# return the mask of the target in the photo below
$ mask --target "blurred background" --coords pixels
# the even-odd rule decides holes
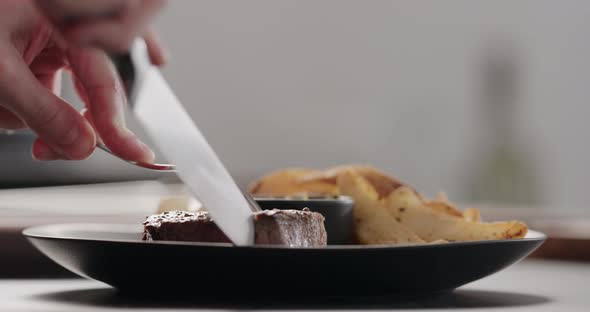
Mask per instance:
[[[228,1],[210,0],[186,1],[170,1],[154,25],[172,56],[162,72],[236,180],[243,185],[269,171],[285,167],[326,167],[348,163],[369,163],[409,183],[430,197],[443,190],[454,201],[493,207],[511,207],[505,215],[511,218],[533,216],[539,211],[578,216],[590,214],[587,199],[590,147],[585,136],[589,132],[590,94],[590,1],[478,1],[460,0],[438,1],[270,0]],[[41,164],[29,161],[29,145],[17,152],[13,147],[14,135],[0,138],[0,151],[20,160],[28,170],[6,165],[0,177],[1,194],[20,197],[13,187],[87,183],[160,178],[138,170],[98,152],[88,161]],[[134,205],[119,208],[104,197],[94,202],[102,214],[122,213]],[[64,98],[79,106],[70,84],[64,84]],[[153,186],[141,190],[157,197],[170,191]],[[129,195],[132,191],[108,189],[109,194]],[[58,197],[43,203],[62,205]],[[531,208],[519,216],[517,207]],[[79,207],[63,214],[68,214],[90,208]]]
[[[287,166],[323,167],[352,162],[370,163],[413,184],[428,195],[444,189],[452,199],[468,201],[503,201],[522,204],[544,205],[562,209],[587,208],[586,180],[589,172],[590,146],[583,138],[589,130],[590,66],[590,4],[584,1],[350,1],[343,0],[301,1],[212,1],[172,1],[155,24],[173,57],[163,71],[180,98],[235,177],[244,183],[270,170]]]
[[[179,97],[237,180],[243,184],[270,170],[288,166],[324,167],[351,162],[372,164],[413,184],[428,195],[443,190],[452,198],[465,201],[497,201],[575,209],[586,208],[586,184],[590,144],[584,144],[584,134],[588,132],[590,64],[590,5],[582,1],[445,1],[391,1],[303,0],[201,1],[171,1],[156,21],[156,26],[172,58],[163,71]],[[48,180],[70,176],[83,180],[109,166],[86,162],[83,175],[75,170],[50,172]],[[77,106],[81,105],[69,84],[65,82],[64,97]]]

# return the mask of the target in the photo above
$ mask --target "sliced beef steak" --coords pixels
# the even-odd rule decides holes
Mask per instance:
[[[254,213],[255,235],[255,243],[261,245],[283,245],[291,247],[308,247],[325,246],[327,242],[327,236],[324,226],[324,218],[321,214],[312,212],[307,209],[301,210],[282,210],[274,209]],[[203,211],[198,212],[170,211],[150,216],[143,223],[144,227],[143,240],[189,241],[196,242],[231,242],[217,226],[207,212]]]
[[[143,240],[189,241],[196,242],[230,242],[226,235],[222,232],[212,220],[208,213],[204,211],[197,212],[175,211],[168,211],[160,214],[149,216],[143,223],[144,227]]]
[[[291,247],[310,247],[325,246],[327,243],[327,235],[324,226],[324,218],[321,214],[309,211],[308,209],[300,210],[284,210],[274,209],[258,212],[254,214],[255,228],[255,240],[256,244],[260,244],[283,245]]]

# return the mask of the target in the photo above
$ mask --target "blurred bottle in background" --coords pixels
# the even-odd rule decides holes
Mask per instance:
[[[523,205],[532,205],[539,202],[539,192],[535,180],[535,168],[529,153],[530,142],[526,140],[519,140],[520,136],[517,130],[517,106],[520,99],[519,95],[521,78],[519,75],[522,64],[513,44],[495,44],[485,51],[482,65],[481,102],[486,139],[480,140],[478,149],[482,153],[474,153],[477,157],[473,171],[468,179],[467,198],[471,201],[479,202],[516,204]]]

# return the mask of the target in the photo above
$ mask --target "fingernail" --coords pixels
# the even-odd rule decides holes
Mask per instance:
[[[156,159],[156,155],[149,146],[141,141],[141,139],[130,130],[126,128],[122,131],[126,134],[124,135],[129,138],[129,142],[133,145],[136,152],[132,153],[135,156],[130,156],[136,159],[132,159],[135,160],[152,163]],[[137,150],[140,150],[140,153],[137,153]]]
[[[64,139],[64,144],[58,147],[62,150],[57,151],[63,153],[68,159],[75,160],[81,160],[87,158],[92,152],[96,143],[94,131],[88,123],[84,123],[74,130],[73,128]]]
[[[58,143],[61,146],[65,147],[69,147],[78,143],[80,135],[81,129],[82,131],[81,126],[77,125],[73,127],[70,127],[66,134],[61,137]]]
[[[153,150],[147,145],[138,139],[139,146],[140,146],[143,151],[145,156],[144,157],[143,161],[150,163],[154,162],[155,160],[155,154]]]

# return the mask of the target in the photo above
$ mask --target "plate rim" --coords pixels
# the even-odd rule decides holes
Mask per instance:
[[[330,245],[322,247],[294,247],[271,245],[235,246],[229,243],[190,242],[174,241],[143,241],[138,238],[137,240],[121,239],[105,239],[63,236],[38,234],[40,230],[62,227],[80,227],[113,226],[138,227],[141,225],[130,223],[57,223],[51,224],[39,225],[25,228],[22,232],[22,235],[29,239],[39,239],[94,242],[107,243],[117,243],[169,245],[220,248],[225,248],[232,247],[236,249],[285,250],[330,250],[334,251],[343,250],[379,250],[402,249],[447,248],[482,245],[499,244],[511,244],[525,242],[544,242],[548,237],[542,232],[530,229],[528,230],[527,235],[531,234],[535,237],[528,237],[517,239],[503,239],[437,243],[413,244],[404,244],[352,245]]]

